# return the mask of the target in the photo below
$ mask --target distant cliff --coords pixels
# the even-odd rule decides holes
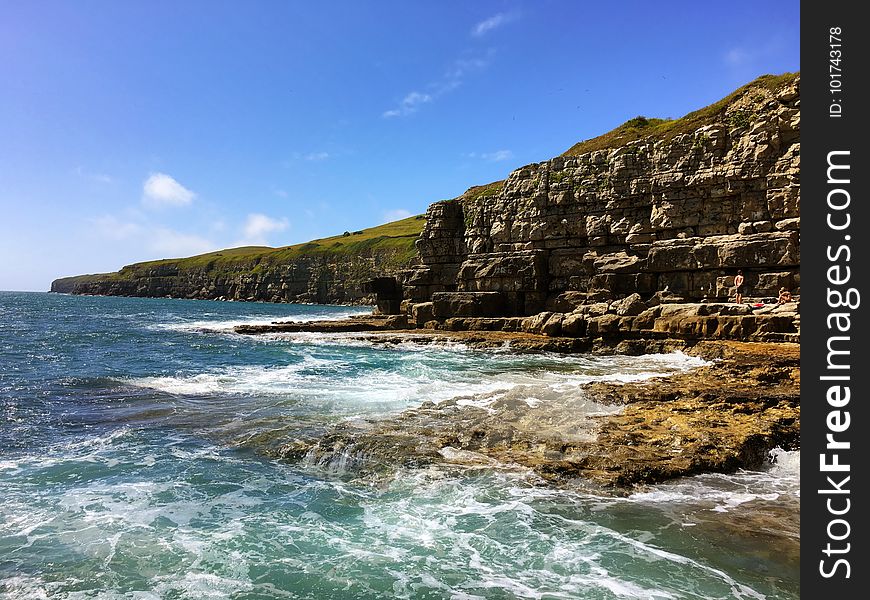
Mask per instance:
[[[372,303],[373,299],[363,290],[363,283],[376,277],[394,275],[417,262],[414,244],[423,226],[422,215],[376,227],[284,248],[247,247],[215,252],[183,259],[170,259],[131,264],[114,273],[76,276],[56,279],[50,287],[53,292],[79,294],[282,302],[347,303]]]
[[[673,121],[638,117],[603,136],[577,144],[562,156],[517,169],[505,181],[473,188],[457,199],[433,204],[426,214],[426,225],[417,246],[422,263],[404,276],[406,296],[416,303],[430,302],[440,292],[454,293],[440,298],[462,306],[467,316],[531,315],[546,310],[568,313],[589,302],[607,301],[637,293],[646,300],[659,292],[691,300],[728,300],[737,270],[745,272],[744,297],[776,297],[780,287],[800,293],[799,74],[760,77],[715,104]]]

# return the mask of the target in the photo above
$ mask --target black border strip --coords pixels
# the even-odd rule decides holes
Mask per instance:
[[[862,2],[804,2],[801,7],[801,182],[802,210],[801,233],[801,449],[801,597],[846,599],[867,597],[870,572],[866,549],[870,540],[866,525],[867,494],[858,491],[870,489],[867,465],[868,413],[868,359],[867,314],[870,309],[870,291],[866,283],[870,218],[866,209],[868,169],[864,121],[870,117],[865,84],[870,24],[858,15]]]

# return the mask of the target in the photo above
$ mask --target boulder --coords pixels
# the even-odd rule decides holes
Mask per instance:
[[[425,303],[417,303],[411,305],[411,322],[415,324],[418,327],[423,327],[425,323],[434,319],[434,306],[432,302],[427,302]]]
[[[552,316],[557,313],[547,312],[542,312],[535,315],[523,319],[522,324],[522,331],[527,333],[542,334],[544,326],[550,318]]]
[[[647,306],[642,300],[640,295],[635,293],[620,300],[613,302],[610,306],[609,310],[620,316],[635,316],[646,310]]]
[[[563,320],[565,315],[562,313],[553,313],[541,327],[541,333],[550,337],[555,337],[561,334]]]
[[[564,315],[561,324],[561,334],[570,337],[581,337],[585,335],[586,331],[586,320],[584,316],[576,313]]]

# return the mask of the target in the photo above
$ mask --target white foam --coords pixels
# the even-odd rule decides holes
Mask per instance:
[[[254,585],[246,575],[241,575],[241,569],[235,569],[240,572],[239,577],[227,577],[205,572],[187,572],[180,578],[173,578],[159,583],[153,588],[158,597],[175,596],[181,592],[182,597],[199,598],[226,598],[231,597],[240,592],[253,590]],[[227,566],[234,563],[228,561],[221,566]],[[246,566],[245,562],[241,561],[241,566]]]
[[[165,323],[160,323],[149,326],[150,329],[195,333],[231,333],[235,327],[242,325],[270,325],[277,322],[302,323],[323,320],[343,320],[355,316],[369,313],[371,309],[359,309],[349,308],[341,311],[321,311],[298,314],[268,316],[260,315],[240,315],[234,319],[219,318],[211,319],[181,320]]]
[[[52,538],[101,563],[111,573],[115,548],[121,554],[127,543],[173,556],[173,571],[159,571],[148,580],[149,594],[139,598],[174,596],[216,598],[248,594],[278,597],[281,590],[268,581],[251,581],[250,566],[270,562],[352,595],[366,596],[366,577],[376,578],[379,588],[392,583],[395,597],[415,597],[427,590],[439,596],[470,599],[502,594],[525,598],[574,598],[599,595],[618,598],[669,600],[690,596],[699,597],[707,585],[732,591],[730,597],[760,600],[763,595],[697,557],[674,552],[656,545],[653,536],[641,531],[620,532],[589,519],[589,498],[569,490],[528,486],[528,471],[483,471],[479,477],[456,476],[456,465],[404,471],[384,489],[361,487],[338,481],[306,479],[302,486],[288,485],[288,467],[276,464],[245,477],[243,486],[220,494],[202,486],[198,470],[211,464],[218,447],[181,447],[171,438],[169,451],[152,448],[161,464],[174,449],[184,470],[158,481],[145,479],[121,482],[104,479],[71,487],[60,499],[28,510],[29,490],[22,489],[15,499],[20,505],[5,504],[14,513],[36,514],[49,523]],[[38,580],[21,580],[11,587],[10,598],[71,597],[69,580],[50,588]],[[350,506],[363,510],[359,517],[336,516],[335,510]],[[126,592],[102,590],[100,598],[136,597]],[[239,458],[230,468],[235,474],[247,464]],[[445,450],[448,459],[474,458]],[[661,563],[638,569],[636,562]]]
[[[304,371],[325,367],[336,369],[341,367],[341,363],[305,356],[302,361],[292,364],[280,366],[235,366],[209,372],[194,374],[136,378],[129,381],[133,385],[177,395],[212,395],[219,394],[242,395],[280,395],[287,394],[295,390],[300,382],[306,378],[312,380],[312,376],[305,377]]]
[[[435,582],[426,582],[426,587],[442,589],[441,562],[466,565],[469,570],[463,583],[450,588],[459,597],[474,597],[483,590],[502,590],[517,598],[578,598],[583,590],[598,588],[620,598],[672,600],[683,596],[684,589],[674,576],[639,581],[608,570],[603,564],[614,564],[617,555],[653,562],[662,561],[685,566],[679,575],[694,584],[704,580],[730,588],[733,597],[761,600],[764,596],[750,587],[735,580],[726,573],[689,557],[669,551],[585,519],[582,511],[570,517],[557,512],[539,512],[537,500],[553,498],[560,505],[576,505],[570,492],[523,487],[505,488],[511,478],[522,478],[521,474],[498,474],[503,481],[469,485],[453,478],[432,476],[431,472],[417,470],[406,473],[394,483],[394,500],[363,502],[366,510],[364,521],[373,551],[382,545],[415,549],[403,562],[412,566],[424,554],[439,559],[429,562]],[[395,574],[402,598],[415,584],[413,575],[398,570]],[[549,522],[549,533],[538,528],[541,522]],[[395,493],[407,489],[410,497]],[[516,492],[501,496],[506,488]]]
[[[780,448],[775,448],[770,452],[769,457],[770,467],[766,470],[772,475],[782,477],[797,477],[799,484],[800,470],[801,467],[800,460],[801,455],[799,450],[787,451]]]
[[[764,468],[757,471],[741,470],[732,474],[706,474],[684,478],[675,482],[660,484],[649,490],[632,494],[626,500],[641,503],[702,505],[715,512],[727,512],[742,505],[758,501],[772,502],[785,497],[800,498],[800,451],[787,451],[777,448],[770,452],[770,463]]]
[[[642,380],[695,367],[704,361],[678,353],[637,357],[496,354],[415,347],[412,351],[394,348],[383,365],[379,354],[357,355],[343,350],[322,352],[317,356],[304,353],[301,361],[285,365],[252,365],[223,367],[209,372],[137,378],[129,381],[134,385],[182,396],[208,396],[284,397],[301,406],[347,416],[361,416],[387,413],[430,401],[436,403],[456,399],[459,405],[489,408],[499,400],[518,399],[533,407],[583,398],[582,386],[593,381],[625,382]],[[588,414],[604,414],[615,409],[589,403]],[[294,349],[291,354],[299,355],[300,351]]]
[[[17,575],[0,579],[0,587],[4,592],[4,598],[11,600],[40,600],[50,598],[50,591],[45,581],[37,577],[22,575]]]

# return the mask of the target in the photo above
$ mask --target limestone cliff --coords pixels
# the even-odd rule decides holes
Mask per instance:
[[[351,304],[375,302],[364,288],[364,283],[376,277],[394,275],[417,261],[413,245],[423,225],[422,217],[411,218],[368,229],[283,248],[238,248],[181,259],[160,260],[129,265],[114,273],[61,278],[52,282],[51,291],[79,294],[282,302],[305,302]]]
[[[738,270],[745,272],[747,297],[776,297],[780,286],[799,294],[799,160],[799,75],[762,76],[716,104],[674,121],[636,118],[603,137],[578,144],[562,156],[515,170],[505,181],[471,189],[458,199],[433,204],[426,214],[426,224],[417,245],[422,264],[405,274],[406,297],[416,303],[429,302],[437,292],[460,292],[486,308],[468,316],[530,315],[546,310],[570,312],[583,304],[638,294],[647,299],[658,292],[679,296],[686,300],[726,300],[733,291],[733,279]]]
[[[505,181],[472,188],[459,198],[431,204],[425,216],[286,248],[241,248],[194,257],[134,264],[116,273],[60,279],[52,283],[52,291],[94,294],[298,302],[374,303],[364,284],[368,280],[395,275],[397,298],[380,298],[383,304],[398,307],[403,294],[412,324],[420,326],[434,318],[527,316],[549,311],[566,315],[584,311],[589,305],[637,295],[651,308],[662,298],[715,302],[727,301],[738,269],[745,273],[745,298],[775,298],[781,286],[799,295],[799,200],[800,122],[799,75],[760,77],[715,104],[675,120],[635,118],[608,134],[579,143],[561,156],[515,170]]]

